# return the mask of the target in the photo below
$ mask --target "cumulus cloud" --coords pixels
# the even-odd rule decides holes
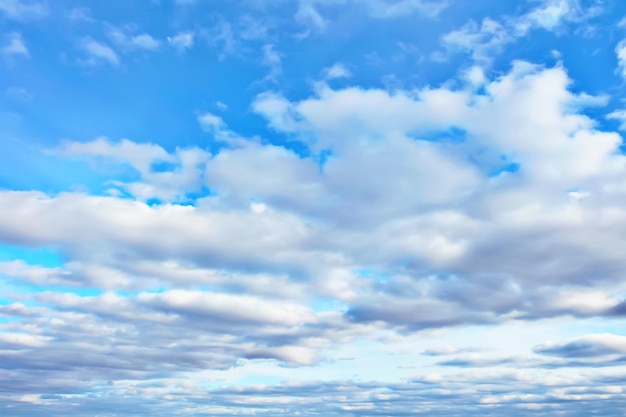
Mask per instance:
[[[73,233],[85,223],[100,225],[90,233],[98,241],[107,243],[111,256],[183,259],[204,268],[231,269],[243,272],[255,269],[271,274],[287,274],[315,284],[314,293],[335,298],[345,306],[345,319],[353,325],[380,324],[409,331],[452,326],[567,316],[587,317],[615,315],[622,302],[619,272],[625,266],[618,250],[622,232],[605,226],[624,215],[618,205],[605,215],[607,204],[622,193],[619,188],[596,188],[597,181],[617,187],[623,174],[624,158],[614,152],[622,140],[616,134],[597,131],[588,117],[579,112],[581,98],[568,90],[569,80],[563,68],[543,68],[517,62],[509,73],[489,82],[482,93],[445,87],[392,93],[375,89],[320,87],[314,96],[294,103],[282,96],[261,94],[253,107],[277,129],[301,136],[311,147],[314,155],[304,158],[283,147],[242,138],[234,139],[221,118],[208,112],[197,117],[204,129],[225,134],[230,145],[215,155],[197,148],[168,151],[157,145],[101,139],[86,143],[66,142],[60,150],[63,154],[94,159],[102,164],[127,164],[139,174],[138,180],[112,184],[139,200],[184,201],[186,195],[206,187],[214,192],[197,207],[169,205],[151,207],[138,202],[74,195],[46,198],[38,194],[4,193],[2,207],[25,206],[19,221],[0,224],[5,239],[37,245],[63,241],[71,252],[87,246]],[[492,164],[502,163],[501,154],[511,155],[521,167],[518,173],[491,174],[463,157],[484,146],[494,151]],[[430,132],[452,125],[467,132],[468,142],[427,141]],[[359,277],[353,272],[363,268],[379,270],[388,278],[383,282]],[[121,283],[133,274],[127,268],[98,258],[89,261],[122,270]],[[324,163],[317,162],[315,153],[327,150],[332,154]],[[585,198],[572,198],[572,189],[585,190]],[[263,213],[249,207],[251,201],[264,206]],[[157,242],[140,236],[164,236]],[[63,217],[72,206],[73,218]],[[30,225],[27,232],[18,225]]]

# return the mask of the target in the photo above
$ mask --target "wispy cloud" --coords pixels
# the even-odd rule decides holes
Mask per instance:
[[[506,16],[500,21],[490,18],[486,18],[479,24],[474,21],[469,22],[459,29],[448,33],[442,38],[445,45],[452,50],[458,50],[470,53],[475,60],[484,63],[488,62],[506,46],[527,35],[529,31],[539,29],[554,31],[569,23],[583,21],[595,17],[601,10],[600,6],[590,6],[586,8],[581,7],[577,0],[543,0],[542,4],[519,16]]]
[[[617,56],[618,66],[617,70],[620,76],[626,81],[626,40],[621,40],[615,48],[615,52]]]
[[[0,0],[0,13],[5,15],[7,18],[22,21],[42,18],[48,16],[48,9],[45,2],[16,0]]]
[[[115,51],[110,46],[105,43],[97,41],[89,37],[84,37],[79,43],[79,47],[86,55],[88,57],[80,62],[89,65],[96,65],[101,63],[105,63],[110,65],[117,66],[120,64],[119,58]]]
[[[177,51],[181,52],[192,48],[195,40],[195,36],[194,32],[188,31],[180,32],[173,36],[166,39]]]
[[[148,50],[153,51],[158,49],[160,45],[160,42],[147,33],[135,34],[131,33],[131,31],[119,28],[112,28],[107,35],[111,41],[121,49],[132,51],[133,50]]]
[[[22,36],[20,32],[13,32],[4,36],[4,43],[0,51],[5,57],[20,56],[25,57],[29,57],[30,55],[29,51]]]
[[[282,70],[281,63],[281,55],[275,50],[275,46],[270,44],[265,44],[262,49],[263,53],[262,64],[270,68],[270,72],[265,78],[269,80],[276,81],[277,77],[281,74]]]
[[[95,21],[92,16],[91,8],[86,7],[76,7],[71,9],[68,13],[68,18],[71,20],[78,21],[91,22]]]
[[[348,0],[344,0],[337,2],[326,0],[299,0],[298,7],[294,17],[299,23],[311,29],[318,31],[323,31],[327,28],[329,21],[319,9],[341,8],[344,7],[348,10],[355,9],[365,12],[366,15],[372,18],[386,20],[415,14],[433,18],[437,16],[450,5],[448,1],[412,0],[402,0],[398,1],[382,0],[366,0],[360,1]],[[300,35],[306,37],[306,33]]]

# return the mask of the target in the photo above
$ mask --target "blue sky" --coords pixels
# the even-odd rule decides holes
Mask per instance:
[[[626,407],[626,260],[626,159],[623,135],[626,128],[626,3],[620,0],[395,0],[202,0],[82,1],[0,0],[0,411],[3,416],[307,416],[619,416]]]

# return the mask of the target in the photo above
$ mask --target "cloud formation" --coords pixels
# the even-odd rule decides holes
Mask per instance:
[[[6,21],[0,79],[5,80],[0,159],[0,414],[14,416],[261,415],[386,416],[619,416],[624,406],[626,344],[621,325],[626,314],[624,270],[626,173],[623,140],[621,29],[614,17],[621,3],[560,0],[494,4],[485,0],[462,8],[452,2],[366,0],[232,3],[184,1],[67,8],[64,4],[0,0],[0,10]],[[432,59],[443,50],[450,52],[444,59]],[[582,62],[594,62],[593,74]]]

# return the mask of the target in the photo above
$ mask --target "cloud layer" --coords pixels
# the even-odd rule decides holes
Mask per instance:
[[[0,412],[9,416],[68,415],[127,416],[147,415],[506,416],[617,416],[624,407],[626,340],[621,327],[625,313],[626,175],[619,97],[625,56],[618,23],[598,23],[619,6],[591,1],[548,0],[504,10],[460,11],[453,3],[303,0],[295,3],[254,1],[247,8],[210,12],[202,1],[151,2],[151,21],[126,9],[121,18],[107,8],[0,0],[0,12],[9,22],[2,47],[7,109],[0,117],[6,125],[7,154],[0,169]],[[564,50],[573,37],[612,39],[593,54],[612,60],[602,74],[611,81],[605,89],[559,53],[528,52],[524,42],[552,42]],[[430,34],[419,46],[411,46],[406,24],[418,20]],[[370,31],[366,50],[346,39]],[[65,48],[52,59],[46,51],[53,47]],[[57,38],[41,37],[49,24]]]

